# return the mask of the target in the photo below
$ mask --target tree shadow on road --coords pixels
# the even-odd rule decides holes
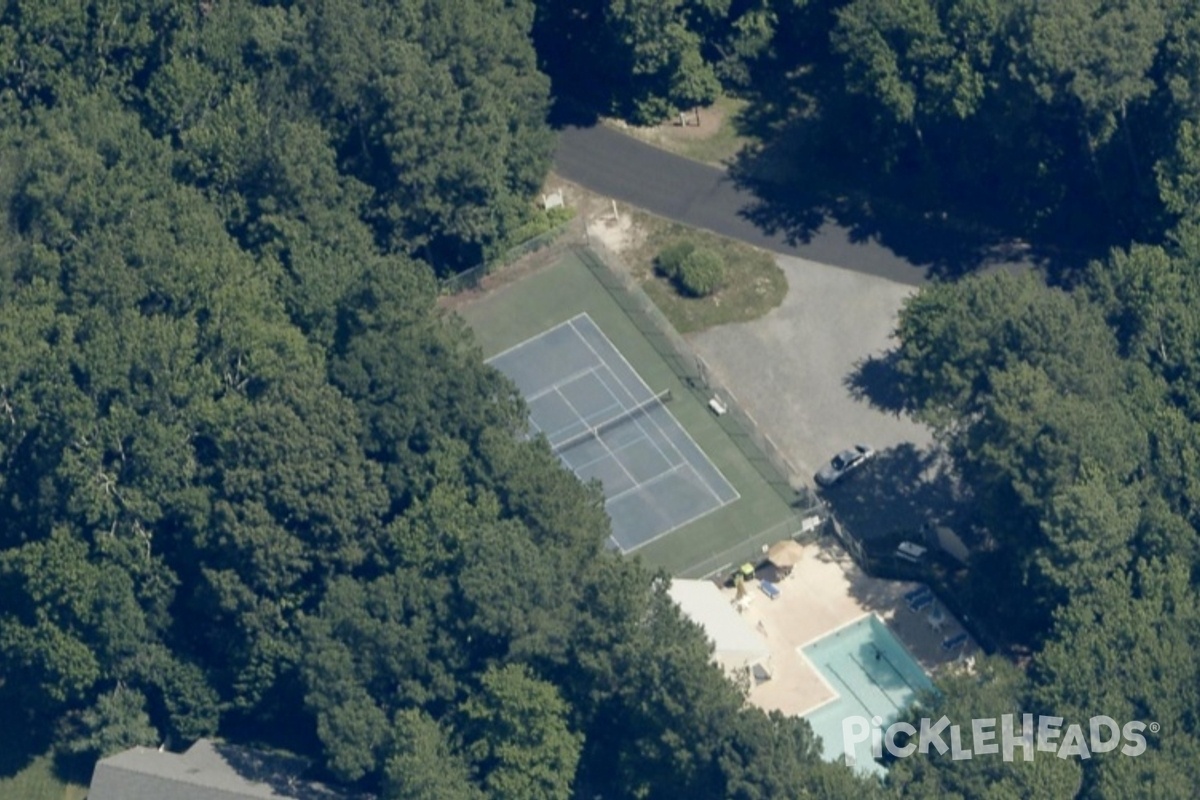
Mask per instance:
[[[547,121],[552,129],[557,130],[567,127],[590,127],[600,123],[601,117],[597,105],[573,97],[569,95],[556,95],[548,114]]]
[[[770,235],[779,235],[793,247],[811,243],[831,223],[845,229],[851,243],[875,242],[925,270],[928,279],[949,281],[974,272],[999,267],[1026,269],[1046,265],[1053,254],[985,226],[955,217],[939,206],[922,203],[917,195],[903,202],[889,197],[888,188],[833,175],[830,167],[817,167],[796,176],[794,164],[829,164],[829,157],[819,152],[792,152],[801,148],[791,141],[786,148],[771,144],[756,151],[744,151],[731,166],[728,174],[737,187],[754,195],[756,201],[742,210],[741,215]]]
[[[894,349],[883,354],[868,356],[855,363],[854,368],[843,380],[843,384],[855,400],[866,402],[875,409],[898,417],[907,411],[908,406],[897,371],[898,354]]]
[[[1013,217],[1011,210],[985,186],[953,187],[944,183],[941,166],[915,149],[892,142],[876,142],[872,149],[891,151],[891,156],[863,155],[870,143],[847,131],[838,111],[820,113],[830,99],[816,100],[801,93],[796,101],[798,110],[779,103],[754,102],[742,113],[742,132],[764,144],[743,150],[730,166],[728,174],[736,186],[754,195],[757,200],[741,214],[769,234],[780,236],[794,246],[810,243],[831,223],[845,228],[852,243],[875,242],[925,270],[929,279],[948,280],[992,267],[1031,268],[1086,261],[1097,253],[1069,253],[1061,247],[1033,244],[1019,238],[1029,225]]]

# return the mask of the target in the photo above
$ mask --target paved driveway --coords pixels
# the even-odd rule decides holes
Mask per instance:
[[[823,222],[806,241],[790,241],[784,232],[766,230],[749,218],[761,200],[747,189],[739,188],[725,171],[663,151],[600,124],[588,128],[568,127],[560,132],[554,159],[554,172],[591,190],[688,225],[702,228],[769,250],[829,263],[915,285],[927,280],[926,266],[915,264],[872,239],[857,240],[849,230],[831,221]]]
[[[864,538],[888,534],[894,530],[919,527],[933,506],[946,506],[939,482],[926,480],[931,464],[931,433],[926,427],[871,404],[855,386],[865,380],[875,397],[887,396],[887,371],[871,358],[883,355],[893,344],[891,337],[902,302],[916,289],[911,285],[779,254],[777,258],[787,277],[789,290],[781,306],[760,320],[720,327],[689,337],[716,377],[727,386],[812,486],[811,476],[836,452],[859,441],[881,451],[875,463],[824,495],[838,516]]]
[[[821,465],[843,448],[861,441],[881,451],[874,465],[823,495],[843,523],[862,539],[917,528],[927,520],[952,526],[963,508],[954,502],[949,481],[935,468],[930,431],[866,400],[855,387],[865,385],[871,398],[887,400],[888,377],[878,358],[890,348],[896,315],[905,297],[930,279],[929,265],[917,264],[870,237],[862,237],[827,219],[804,241],[792,241],[781,232],[764,230],[750,218],[760,198],[735,184],[725,172],[670,154],[603,126],[561,130],[555,157],[555,172],[603,196],[619,199],[671,219],[706,229],[773,251],[790,284],[782,306],[760,321],[720,327],[691,337],[694,345],[723,384],[735,387],[735,395],[808,482]],[[1024,260],[985,256],[975,264],[976,268],[1018,270],[1029,268]]]

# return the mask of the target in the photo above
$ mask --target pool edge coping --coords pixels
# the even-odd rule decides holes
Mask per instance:
[[[841,624],[834,628],[808,640],[795,648],[795,652],[800,656],[827,689],[832,693],[832,697],[822,701],[797,714],[797,716],[802,718],[824,707],[841,699],[842,695],[828,680],[814,661],[807,656],[804,649],[821,640],[834,635],[843,630],[859,623],[872,616],[876,616],[874,612],[868,611],[855,618]]]
[[[933,683],[933,676],[914,655],[897,631],[884,619],[874,611],[868,611],[820,635],[811,638],[795,648],[796,653],[809,667],[827,689],[832,693],[832,697],[822,701],[796,714],[799,718],[803,718],[841,699],[843,695],[835,689],[815,662],[806,655],[804,649],[824,639],[834,635],[869,618],[874,617],[900,645],[911,662],[916,665],[936,692],[936,687]]]

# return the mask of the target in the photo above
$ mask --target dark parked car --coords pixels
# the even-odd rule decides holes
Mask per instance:
[[[850,474],[870,461],[875,455],[875,450],[865,445],[855,445],[853,449],[849,449],[839,453],[824,467],[814,476],[818,485],[825,488],[835,485]]]

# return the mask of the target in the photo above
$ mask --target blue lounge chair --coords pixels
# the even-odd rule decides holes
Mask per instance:
[[[927,586],[921,585],[905,594],[904,597],[906,601],[911,602],[922,595],[931,593],[931,591]]]
[[[919,612],[934,602],[934,596],[931,591],[917,597],[908,603],[910,609],[914,612]]]
[[[952,651],[964,645],[969,638],[967,633],[963,632],[951,637],[944,639],[942,643],[942,648],[947,651]]]
[[[770,599],[775,600],[781,595],[781,590],[773,582],[766,580],[761,580],[760,585],[762,590]]]

